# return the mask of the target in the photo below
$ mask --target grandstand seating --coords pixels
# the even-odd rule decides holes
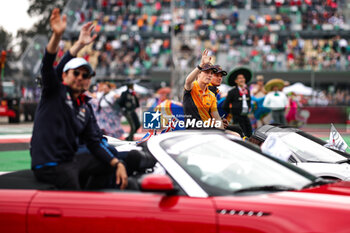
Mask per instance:
[[[78,0],[69,1],[65,9],[70,26],[65,35],[66,45],[61,48],[66,50],[71,43],[76,38],[83,23],[92,20],[95,25],[95,31],[100,34],[95,45],[88,50],[83,51],[81,55],[93,62],[99,76],[118,75],[148,75],[151,70],[170,70],[172,62],[172,52],[180,52],[181,41],[192,48],[194,53],[192,58],[198,59],[201,49],[208,46],[212,51],[218,62],[227,69],[240,65],[250,66],[255,71],[274,70],[278,71],[299,70],[349,70],[350,54],[350,21],[344,17],[348,10],[345,0],[312,1],[306,0],[251,0],[249,5],[243,0],[228,1],[222,0],[200,0],[192,1],[176,0],[172,1],[138,0],[129,1],[123,0]],[[192,43],[199,40],[203,43]]]

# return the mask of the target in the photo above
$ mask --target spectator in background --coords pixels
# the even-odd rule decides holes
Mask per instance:
[[[122,93],[120,98],[118,101],[118,103],[121,108],[123,113],[127,120],[130,126],[130,131],[128,136],[125,140],[132,141],[134,140],[134,135],[140,127],[141,125],[136,110],[140,105],[139,106],[139,101],[135,91],[134,90],[134,81],[130,79],[127,82],[127,90]]]
[[[259,127],[270,122],[271,118],[270,113],[269,115],[270,110],[264,107],[263,104],[264,98],[267,93],[264,86],[264,76],[262,75],[257,75],[256,79],[257,83],[253,86],[251,91],[252,95],[251,97],[252,99],[252,111],[254,115],[256,122],[257,123],[253,125],[256,127]]]
[[[117,138],[121,138],[124,132],[121,125],[121,116],[122,114],[117,99],[120,96],[113,91],[113,86],[110,82],[106,82],[102,84],[102,92],[99,93],[97,97],[98,104],[97,108],[98,118],[97,118],[99,126],[105,135],[110,136]]]
[[[149,111],[153,111],[156,107],[164,101],[168,99],[169,99],[171,92],[171,88],[169,87],[162,87],[158,89],[156,93],[155,93],[153,98],[149,99],[148,104],[147,102],[147,107]]]
[[[227,84],[233,87],[228,93],[222,108],[227,112],[232,114],[233,122],[234,124],[238,124],[242,129],[245,136],[250,137],[252,133],[252,127],[248,115],[251,109],[251,103],[250,92],[247,86],[252,77],[252,73],[248,68],[240,67],[233,70],[228,74],[227,79]]]
[[[264,85],[264,76],[262,75],[257,75],[256,79],[257,81],[255,85],[253,87],[251,91],[252,95],[258,98],[264,97],[266,95],[266,91]]]
[[[206,42],[205,36],[201,38],[202,42],[211,46],[217,57],[227,53],[235,45],[248,46],[240,48],[236,56],[230,55],[227,59],[227,64],[220,64],[225,68],[232,65],[236,66],[245,65],[255,70],[267,69],[290,70],[296,69],[317,70],[323,69],[332,70],[345,70],[350,59],[347,54],[348,40],[343,38],[339,41],[341,52],[334,48],[322,54],[309,46],[309,41],[305,40],[304,47],[302,38],[298,37],[298,40],[285,38],[290,34],[288,29],[292,23],[291,16],[295,25],[302,25],[304,30],[311,30],[311,24],[316,31],[323,30],[323,24],[333,24],[335,31],[342,29],[344,18],[341,9],[342,5],[335,1],[329,4],[318,1],[310,3],[302,2],[301,7],[295,3],[290,12],[279,12],[280,7],[265,15],[256,12],[244,22],[239,23],[246,26],[246,30],[240,31],[241,39],[232,38],[228,33],[236,28],[239,20],[238,9],[233,9],[229,12],[218,14],[220,8],[224,7],[229,2],[213,4],[213,8],[209,8],[204,13],[203,9],[188,7],[198,5],[185,1],[175,2],[174,19],[176,23],[177,32],[181,34],[187,26],[209,32],[210,38],[218,43]],[[99,60],[96,71],[98,75],[128,75],[132,73],[139,75],[147,75],[150,69],[156,68],[171,69],[170,63],[165,61],[171,60],[171,54],[166,47],[167,42],[164,47],[159,43],[153,43],[160,39],[156,34],[161,33],[161,38],[168,33],[172,15],[166,10],[169,2],[159,1],[96,1],[87,0],[89,8],[84,12],[80,9],[76,11],[77,19],[81,24],[84,20],[94,20],[95,30],[100,32],[96,54],[88,57],[91,65],[92,59]],[[258,7],[270,6],[274,1],[252,1],[253,8]],[[139,48],[132,39],[142,37]],[[109,46],[110,41],[118,41],[119,47]],[[247,56],[252,48],[259,55]],[[152,36],[142,36],[142,30],[147,30]],[[323,44],[324,38],[315,38],[318,44]],[[239,0],[239,4],[233,3],[233,5],[241,7],[246,5]],[[281,1],[285,7],[289,7],[290,1]],[[187,17],[191,24],[184,27]],[[115,37],[111,34],[113,30],[117,32]],[[191,8],[186,15],[186,7]],[[211,28],[221,28],[215,32]],[[287,30],[287,35],[281,32]],[[297,40],[300,45],[295,45]],[[334,4],[339,6],[334,8]],[[285,48],[289,52],[284,52]]]
[[[284,81],[281,79],[272,79],[267,82],[265,86],[266,91],[268,92],[263,103],[263,106],[270,109],[272,113],[272,117],[274,125],[275,124],[280,124],[285,125],[287,124],[285,116],[285,109],[288,103],[288,99],[286,95],[282,92],[282,90],[284,86]]]
[[[297,116],[298,110],[298,103],[296,99],[296,95],[294,92],[290,92],[288,95],[288,101],[286,119],[288,124],[294,126],[298,126]]]

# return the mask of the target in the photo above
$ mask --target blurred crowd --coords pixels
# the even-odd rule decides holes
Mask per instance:
[[[265,106],[266,99],[269,94],[271,94],[271,88],[267,89],[270,82],[270,86],[278,80],[282,82],[282,86],[278,89],[286,95],[288,100],[283,111],[285,119],[287,124],[299,127],[300,126],[306,123],[311,113],[303,107],[314,106],[346,106],[350,104],[350,94],[349,90],[339,89],[335,90],[334,87],[329,87],[328,90],[319,91],[306,87],[310,92],[303,91],[301,86],[296,87],[290,86],[290,83],[281,79],[273,79],[265,84],[263,75],[257,75],[255,81],[249,85],[250,87],[252,98],[252,111],[250,117],[253,128],[256,128],[264,124],[270,123],[274,121],[273,116],[266,110],[267,106]]]
[[[158,1],[152,0],[85,0],[82,9],[69,13],[74,14],[78,27],[91,20],[95,26],[95,30],[99,35],[95,43],[81,51],[79,55],[85,58],[96,70],[97,76],[113,78],[118,75],[123,75],[127,77],[142,75],[149,75],[151,70],[170,70],[173,65],[172,58],[173,46],[170,37],[173,23],[175,35],[180,38],[180,47],[184,47],[189,56],[178,56],[188,58],[180,62],[180,69],[185,69],[189,65],[189,61],[196,64],[204,48],[211,50],[216,63],[220,64],[226,71],[238,66],[246,66],[255,71],[272,70],[276,71],[305,70],[321,71],[326,70],[348,70],[350,59],[350,40],[339,35],[325,38],[305,38],[296,31],[292,34],[290,30],[299,25],[299,30],[320,32],[329,30],[329,26],[336,31],[346,30],[346,20],[341,10],[345,3],[341,0],[314,1],[304,0],[250,0],[250,9],[247,9],[247,2],[243,0],[225,1],[221,0],[196,0],[192,1],[176,0],[171,11],[171,0],[165,0]],[[348,90],[338,89],[328,89],[311,96],[296,96],[301,105],[346,105],[350,103],[350,94]],[[61,42],[58,60],[71,46],[73,41],[67,40]],[[190,37],[180,37],[191,32],[197,32]],[[28,89],[26,96],[33,95],[34,91]]]
[[[293,93],[293,98],[298,102],[298,106],[302,107],[305,106],[345,106],[350,105],[350,92],[348,89],[344,89],[344,87],[340,87],[336,88],[335,86],[330,86],[327,88],[316,88],[312,93],[308,94],[302,94],[297,91],[295,92],[286,92],[290,97]],[[264,81],[259,85],[259,80],[258,82],[259,77],[263,77],[262,75],[258,75],[256,80],[250,84],[250,88],[253,94],[257,87],[260,87],[260,90],[262,90]],[[285,88],[292,84],[287,81],[285,81]],[[260,97],[264,96],[261,91],[256,97]]]
[[[228,60],[239,65],[246,65],[251,67],[255,70],[273,70],[277,71],[296,70],[313,70],[317,71],[328,70],[346,70],[350,61],[350,47],[347,40],[338,36],[328,39],[304,39],[297,34],[288,38],[279,38],[279,36],[273,33],[266,33],[262,36],[253,35],[248,33],[241,36],[241,40],[229,40],[223,47],[228,47],[228,52],[227,56]],[[231,44],[234,46],[229,46]]]
[[[284,35],[279,33],[298,26],[300,30],[318,31],[327,30],[346,30],[345,17],[341,11],[344,1],[329,0],[325,1],[291,0],[253,0],[250,6],[251,10],[246,10],[246,1],[239,0],[231,1],[208,0],[202,1],[187,1],[179,0],[175,1],[172,10],[170,0],[157,1],[153,0],[136,0],[132,1],[114,0],[85,0],[86,7],[73,13],[80,26],[86,21],[93,21],[95,25],[95,30],[100,35],[96,43],[89,51],[85,51],[84,57],[94,64],[98,75],[104,76],[123,75],[148,75],[151,69],[170,70],[172,63],[172,47],[170,39],[171,27],[173,22],[175,36],[192,32],[199,33],[181,42],[195,52],[197,57],[204,48],[209,48],[219,60],[223,67],[246,65],[256,71],[266,70],[346,70],[350,61],[350,44],[348,39],[337,36],[329,38],[304,38],[297,33]],[[269,9],[264,13],[257,9]],[[237,32],[237,36],[232,36],[232,32]]]

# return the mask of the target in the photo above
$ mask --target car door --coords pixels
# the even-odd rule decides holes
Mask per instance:
[[[303,225],[293,219],[293,205],[289,205],[277,204],[270,201],[268,195],[263,195],[256,195],[237,197],[214,197],[217,208],[218,222],[219,222],[218,233],[238,232],[243,233],[277,233],[300,232],[307,232],[303,227]]]
[[[28,214],[28,233],[55,232],[83,232],[85,233],[96,232],[110,233],[115,232],[133,232],[154,233],[189,232],[212,233],[216,232],[215,212],[212,201],[208,198],[193,198],[186,196],[169,196],[162,194],[118,191],[114,192],[79,192],[57,191],[39,191],[31,203]]]
[[[27,209],[32,198],[35,194],[37,190],[23,190],[5,189],[0,191],[0,232],[13,232],[22,233],[20,232],[26,233],[26,215]]]

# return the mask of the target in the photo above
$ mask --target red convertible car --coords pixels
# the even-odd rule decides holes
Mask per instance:
[[[120,232],[166,233],[175,232],[225,233],[230,232],[265,232],[269,233],[304,232],[350,232],[350,183],[329,181],[314,176],[292,165],[270,157],[251,144],[221,132],[211,131],[180,131],[154,136],[136,151],[146,157],[152,156],[157,162],[153,169],[148,169],[142,174],[136,174],[130,177],[129,189],[122,191],[114,189],[93,191],[59,191],[48,185],[36,183],[30,171],[19,171],[0,176],[0,232],[21,232],[25,233],[56,232],[101,232],[105,233]]]

